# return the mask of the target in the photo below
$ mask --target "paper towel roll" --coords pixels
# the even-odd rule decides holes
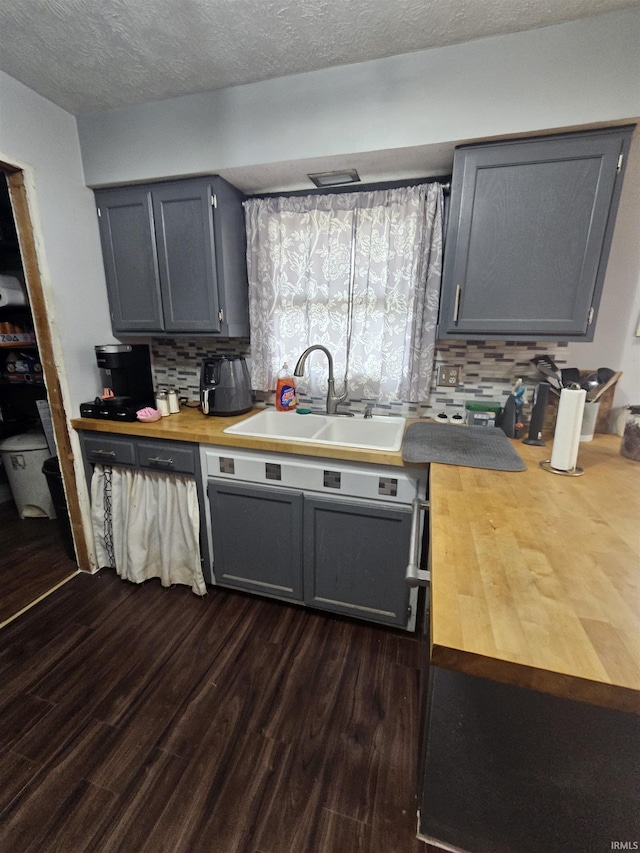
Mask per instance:
[[[26,305],[26,295],[18,279],[12,276],[4,275],[0,275],[0,307],[7,307],[22,306]]]
[[[550,463],[552,468],[563,471],[572,471],[576,466],[580,440],[580,435],[586,396],[586,391],[582,389],[575,390],[563,388],[561,392]]]

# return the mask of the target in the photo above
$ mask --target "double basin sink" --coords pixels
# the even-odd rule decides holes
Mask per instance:
[[[297,442],[326,444],[375,450],[398,451],[401,446],[406,420],[400,417],[375,416],[371,418],[315,414],[300,414],[293,412],[279,412],[272,409],[266,409],[226,429],[223,432],[238,435],[277,439]]]

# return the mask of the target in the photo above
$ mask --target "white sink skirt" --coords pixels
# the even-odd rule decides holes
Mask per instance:
[[[113,567],[122,578],[137,583],[156,577],[160,578],[162,585],[186,584],[198,595],[206,595],[206,587],[201,566],[199,540],[199,509],[196,485],[194,479],[184,476],[118,467],[95,465],[91,484],[92,518],[98,565]]]

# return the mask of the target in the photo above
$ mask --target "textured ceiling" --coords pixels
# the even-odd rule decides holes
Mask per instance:
[[[524,30],[638,5],[639,0],[2,0],[0,7],[0,69],[74,114],[204,91],[466,41],[487,36]]]

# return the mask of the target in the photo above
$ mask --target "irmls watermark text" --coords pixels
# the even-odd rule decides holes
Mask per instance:
[[[632,851],[640,849],[640,845],[638,841],[611,841],[611,850],[625,850]]]

